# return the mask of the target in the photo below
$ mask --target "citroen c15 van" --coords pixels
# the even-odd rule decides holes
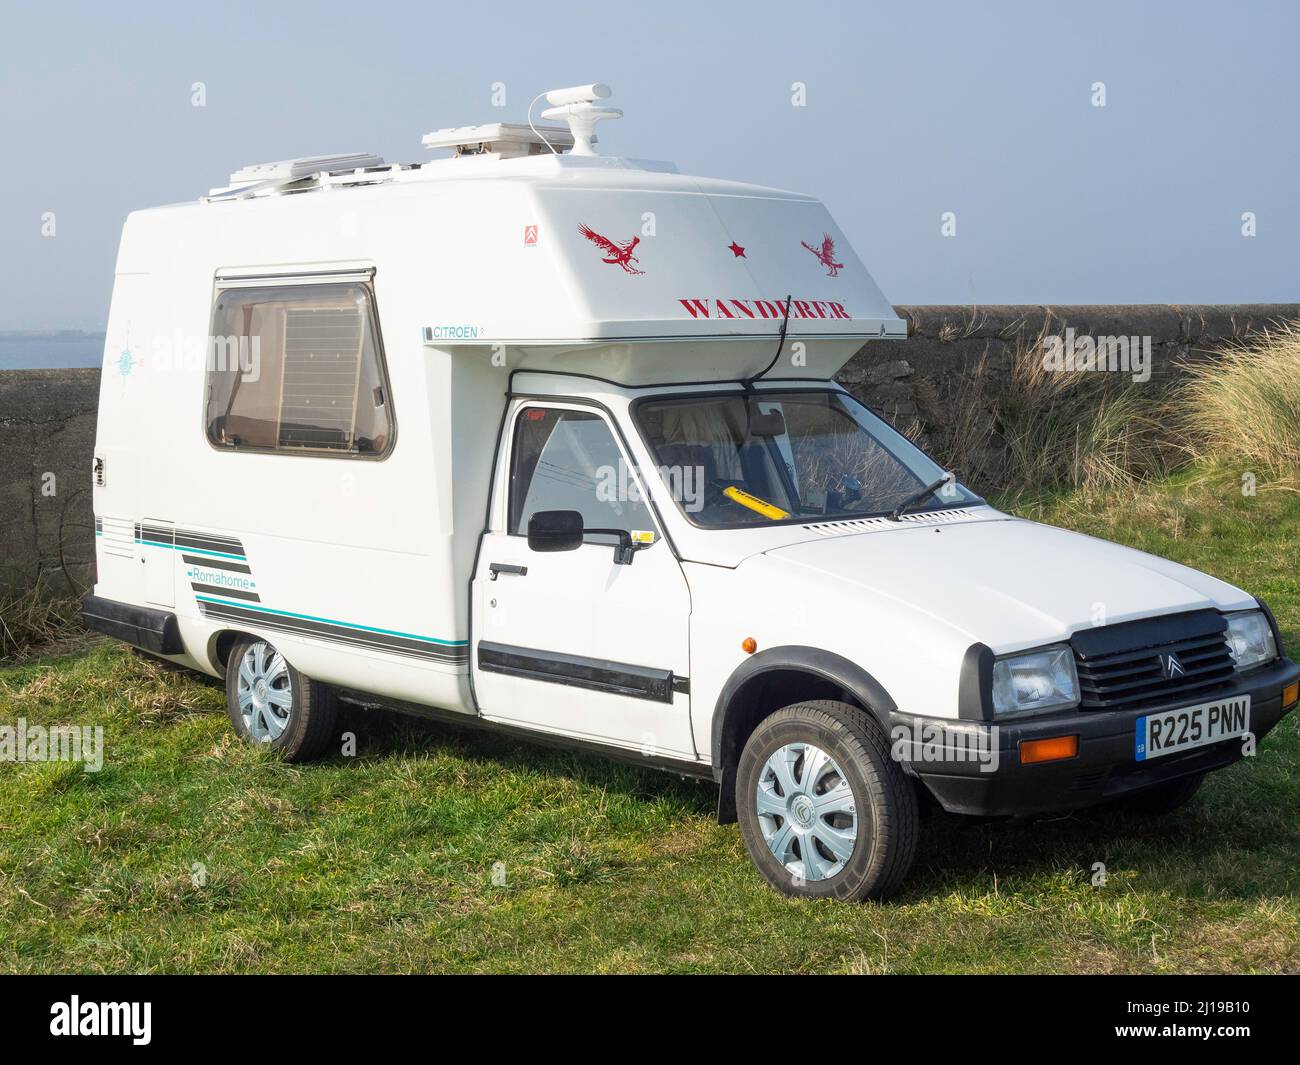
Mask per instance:
[[[1206,773],[1236,762],[1296,705],[1300,669],[1286,657],[1270,610],[1247,592],[1171,561],[1002,513],[952,477],[832,379],[858,350],[894,352],[907,331],[821,203],[805,195],[681,174],[670,164],[595,154],[592,135],[607,89],[590,85],[550,94],[552,124],[467,127],[430,133],[424,144],[454,154],[419,164],[389,164],[372,156],[331,156],[248,167],[198,201],[131,214],[116,263],[94,462],[98,581],[83,605],[88,626],[225,681],[230,719],[238,733],[298,761],[338,750],[338,698],[469,722],[717,781],[720,820],[736,821],[760,874],[794,895],[885,898],[904,881],[916,847],[919,802],[980,816],[1041,814],[1118,800],[1158,810],[1186,800]]]

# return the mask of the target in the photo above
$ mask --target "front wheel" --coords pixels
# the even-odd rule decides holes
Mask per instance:
[[[337,711],[334,692],[326,686],[311,680],[292,667],[280,652],[265,639],[245,637],[236,642],[231,651],[226,673],[227,711],[236,731],[251,742],[271,747],[289,762],[307,761],[322,755],[334,733]]]
[[[872,716],[856,707],[836,701],[811,701],[788,706],[760,722],[744,748],[736,773],[736,806],[743,839],[758,870],[773,887],[789,895],[818,898],[832,896],[848,900],[884,899],[898,890],[912,865],[917,835],[917,798],[912,784],[889,754],[888,738]]]

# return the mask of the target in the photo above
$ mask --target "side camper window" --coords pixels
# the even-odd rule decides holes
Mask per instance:
[[[393,436],[391,405],[371,293],[365,284],[314,284],[219,289],[213,312],[208,366],[205,426],[210,443],[222,449],[337,455],[343,457],[381,458],[389,451]]]
[[[630,533],[654,531],[656,527],[648,507],[639,497],[639,486],[628,470],[621,451],[605,421],[596,414],[564,409],[525,407],[517,416],[512,450],[509,501],[509,534],[525,536],[530,517],[541,510],[576,510],[583,515],[585,526],[623,529]],[[612,537],[593,533],[587,542],[612,543]]]

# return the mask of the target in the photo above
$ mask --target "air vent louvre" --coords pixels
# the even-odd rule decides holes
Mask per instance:
[[[858,519],[850,519],[805,525],[805,529],[827,537],[897,528],[901,525],[930,525],[949,524],[966,520],[989,509],[984,507],[971,508],[959,508],[901,515],[898,521],[883,517],[873,517]]]
[[[136,556],[135,541],[135,523],[129,519],[103,517],[101,523],[101,545],[105,554],[131,559]]]

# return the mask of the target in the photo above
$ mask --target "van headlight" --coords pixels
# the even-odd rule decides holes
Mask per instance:
[[[1226,615],[1228,626],[1226,637],[1236,669],[1241,670],[1273,660],[1278,654],[1272,628],[1263,612],[1258,610],[1248,610]]]
[[[997,659],[994,664],[992,685],[994,709],[998,715],[1055,709],[1075,705],[1079,702],[1078,683],[1073,654],[1068,646],[1060,645],[1029,652],[1010,655]]]

